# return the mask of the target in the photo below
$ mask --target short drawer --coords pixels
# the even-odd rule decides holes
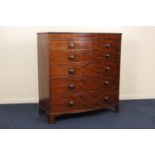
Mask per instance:
[[[76,92],[82,92],[95,90],[102,91],[117,91],[118,89],[118,82],[114,80],[104,79],[103,77],[99,77],[91,78],[93,77],[89,77],[87,78],[72,78],[56,79],[52,79],[52,81],[51,88],[53,92],[69,93]]]
[[[82,63],[67,65],[68,64],[62,65],[51,65],[51,74],[52,78],[58,78],[73,77],[77,77],[94,76],[103,76],[105,71],[105,66],[104,62],[96,62],[90,63],[91,62],[87,63]]]
[[[50,63],[53,64],[63,64],[75,62],[89,62],[98,61],[102,60],[115,62],[119,60],[119,54],[118,50],[106,50],[102,49],[94,50],[80,50],[73,49],[75,50],[68,50],[70,51],[64,50],[54,50],[50,52]]]
[[[119,41],[109,40],[104,41],[106,40],[90,41],[76,41],[72,40],[74,41],[50,41],[50,50],[64,50],[79,49],[120,49],[120,43]]]

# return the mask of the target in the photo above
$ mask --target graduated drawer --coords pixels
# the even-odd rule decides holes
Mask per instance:
[[[87,77],[89,76],[94,77],[98,76],[102,77],[106,77],[117,79],[117,77],[119,74],[119,64],[117,64],[110,62],[106,63],[102,62],[93,62],[89,63],[91,62],[87,63],[83,63],[69,64],[70,65],[66,64],[60,65],[62,64],[56,65],[51,65],[51,74],[52,78],[60,78],[77,77]]]
[[[99,77],[91,78],[93,77],[90,77],[86,78],[72,78],[56,79],[52,79],[52,82],[51,87],[53,92],[60,92],[64,93],[81,92],[79,91],[83,92],[86,91],[99,90],[103,92],[104,91],[117,91],[118,89],[118,82],[115,80],[107,79],[101,78],[103,77]]]
[[[55,50],[51,51],[50,56],[50,63],[53,64],[57,63],[58,64],[62,64],[76,62],[86,62],[101,61],[99,60],[106,61],[110,61],[115,62],[119,60],[119,57],[120,55],[118,50],[87,50],[79,50],[76,49],[72,50]]]
[[[85,40],[77,41],[72,40],[70,41],[50,41],[50,45],[49,43],[50,50],[62,50],[77,49],[120,49],[120,41],[110,40],[100,40],[96,41],[92,40],[86,41]]]
[[[53,93],[52,98],[52,111],[55,112],[68,112],[73,111],[75,112],[77,110],[82,110],[86,109],[86,110],[99,107],[107,107],[113,105],[117,103],[116,101],[117,101],[115,94],[113,96],[111,95],[107,96],[100,92],[84,92],[80,93],[74,93],[70,94],[60,93]]]

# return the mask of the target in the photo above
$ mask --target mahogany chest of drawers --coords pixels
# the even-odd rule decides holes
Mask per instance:
[[[38,33],[38,61],[39,83],[39,110],[40,114],[44,112],[48,114],[48,123],[54,123],[56,117],[63,114],[77,113],[90,111],[102,109],[107,108],[113,108],[117,113],[119,110],[119,79],[120,69],[121,33],[55,33]]]

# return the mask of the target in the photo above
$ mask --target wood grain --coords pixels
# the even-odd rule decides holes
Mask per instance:
[[[49,79],[50,74],[49,69],[50,71],[49,61],[48,46],[48,42],[47,35],[43,35],[47,38],[43,39],[40,39],[38,35],[38,74],[39,90],[39,103],[40,109],[41,107],[44,111],[49,112],[50,112],[50,103],[49,105],[50,101],[50,77]]]
[[[104,61],[109,62],[107,61],[114,62],[118,62],[120,56],[119,54],[119,50],[106,49],[98,50],[91,50],[85,49],[86,50],[77,49],[79,50],[76,49],[72,50],[54,50],[50,51],[50,63],[53,64],[69,64],[77,62],[89,62],[102,61],[100,60]]]
[[[52,80],[53,82],[51,86],[52,92],[59,92],[63,93],[65,92],[69,93],[76,92],[90,91],[92,90],[109,91],[117,91],[118,87],[118,80],[112,80],[107,78],[95,77],[85,77],[83,78],[72,78],[54,79]],[[74,87],[70,87],[70,85],[72,86]]]
[[[52,111],[56,113],[67,112],[73,112],[79,110],[88,109],[92,109],[98,107],[109,107],[117,103],[117,98],[116,94],[104,94],[104,92],[96,92],[92,91],[94,92],[87,92],[73,93],[69,94],[61,93],[54,93],[53,98],[52,97],[53,102],[54,102],[52,107],[53,107]],[[71,106],[69,105],[70,101],[74,102],[75,103]],[[107,97],[108,97],[108,100],[104,99]],[[63,100],[60,100],[60,98],[63,98]]]
[[[120,49],[120,42],[118,41],[109,40],[103,41],[102,40],[96,41],[77,41],[72,40],[68,41],[50,41],[49,45],[50,50],[62,50],[77,49]],[[109,45],[109,46],[106,45],[110,44]]]

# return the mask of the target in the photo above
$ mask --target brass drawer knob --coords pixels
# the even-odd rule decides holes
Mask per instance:
[[[71,107],[75,105],[75,102],[73,101],[69,101],[68,105]]]
[[[106,58],[110,58],[112,56],[108,53],[104,56],[106,56]]]
[[[70,74],[75,74],[75,69],[69,69],[68,72]]]
[[[74,48],[75,46],[75,44],[73,43],[71,43],[67,46],[70,48]]]
[[[75,55],[72,54],[68,56],[69,61],[70,60],[74,60],[75,59]]]
[[[104,100],[107,101],[109,100],[109,97],[105,96],[107,97],[104,97]]]
[[[109,67],[105,67],[105,71],[110,71],[112,69]]]
[[[106,81],[104,82],[106,86],[110,84],[110,82],[108,81]]]
[[[110,43],[106,43],[105,46],[106,48],[110,48],[111,46],[111,44]]]
[[[75,87],[75,85],[73,84],[69,84],[68,87],[70,89],[74,89]]]

